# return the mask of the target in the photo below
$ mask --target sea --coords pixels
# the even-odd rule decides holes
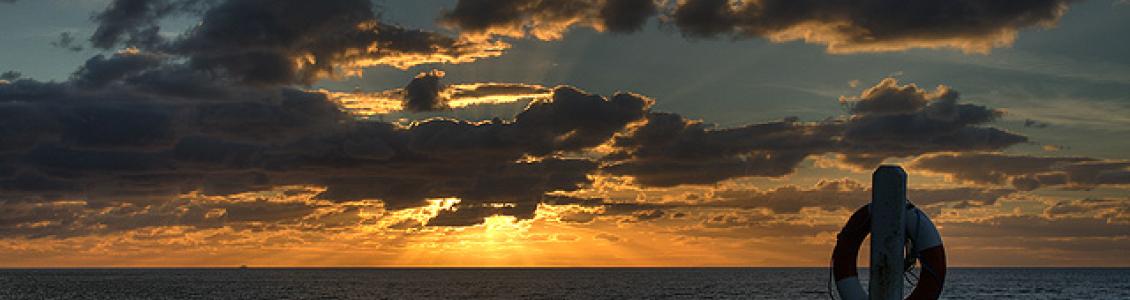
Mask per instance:
[[[829,271],[825,268],[633,268],[429,269],[284,269],[235,268],[231,269],[44,269],[34,270],[8,269],[0,270],[0,299],[695,299],[833,299],[829,293]],[[949,271],[942,299],[1130,299],[1130,269],[1085,269],[957,268]]]

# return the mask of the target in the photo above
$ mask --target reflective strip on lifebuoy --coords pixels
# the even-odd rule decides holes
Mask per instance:
[[[921,260],[923,268],[918,284],[908,299],[937,299],[941,294],[946,268],[944,249],[940,235],[936,227],[924,212],[909,204],[904,217],[907,237],[912,243],[911,249]],[[869,206],[865,205],[854,213],[837,236],[837,243],[833,252],[833,273],[837,289],[841,298],[847,300],[863,300],[868,299],[867,293],[860,284],[856,267],[859,249],[865,239],[870,232],[870,215]]]

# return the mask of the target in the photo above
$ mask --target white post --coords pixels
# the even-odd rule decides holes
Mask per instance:
[[[871,221],[871,262],[869,286],[870,300],[903,300],[903,256],[905,236],[904,215],[906,200],[907,174],[900,166],[882,165],[873,174],[872,201],[870,205]]]

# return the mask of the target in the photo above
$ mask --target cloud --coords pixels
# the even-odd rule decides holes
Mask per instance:
[[[500,42],[462,40],[427,31],[404,28],[380,22],[370,0],[299,1],[295,0],[281,1],[117,0],[94,18],[100,26],[91,39],[95,47],[106,49],[122,44],[151,52],[173,54],[187,58],[191,67],[252,84],[310,84],[319,79],[359,73],[361,68],[382,65],[403,68],[430,63],[462,63],[499,55],[509,46]],[[200,15],[201,22],[174,40],[169,40],[159,35],[159,22],[164,18],[177,14]]]
[[[439,85],[439,72],[426,73],[402,90],[384,93],[436,106],[494,97],[535,97],[514,118],[472,122],[444,118],[428,119],[404,125],[354,117],[326,92],[264,86],[210,76],[175,59],[138,50],[91,58],[65,83],[20,80],[0,86],[0,110],[4,143],[0,151],[0,189],[10,203],[43,203],[78,200],[90,207],[144,206],[174,200],[188,192],[211,196],[266,192],[282,186],[319,186],[315,199],[337,204],[379,199],[385,209],[396,210],[426,206],[429,199],[455,198],[461,201],[426,223],[432,226],[474,225],[493,215],[508,215],[523,219],[533,218],[541,203],[559,202],[546,194],[578,191],[592,184],[592,174],[628,175],[644,187],[715,183],[727,179],[752,176],[777,177],[792,173],[800,162],[814,154],[837,153],[878,158],[909,156],[928,153],[1003,148],[1012,143],[977,137],[997,132],[1018,141],[1024,137],[980,126],[1000,114],[986,107],[957,103],[956,92],[930,92],[887,79],[858,98],[886,92],[927,102],[908,110],[876,112],[869,110],[821,122],[805,123],[794,119],[721,129],[674,114],[651,111],[652,98],[625,92],[602,98],[565,85],[551,89],[530,85],[492,83]],[[991,203],[1007,190],[928,191],[937,197]],[[785,212],[812,204],[784,189],[765,197],[795,199],[763,205]],[[650,207],[648,212],[611,205],[607,209],[629,211],[637,222],[664,215],[665,207]],[[844,190],[848,182],[819,188]],[[919,141],[910,146],[893,139]],[[862,193],[857,186],[846,196]],[[418,84],[423,92],[410,93]]]
[[[766,208],[776,213],[799,213],[803,208],[816,207],[829,210],[842,209],[853,210],[871,201],[870,188],[861,183],[847,179],[841,180],[823,180],[810,189],[806,189],[795,186],[787,186],[766,190],[723,190],[715,192],[715,198],[707,204],[713,206],[755,208]],[[1010,189],[959,187],[961,188],[912,188],[907,191],[907,196],[910,201],[922,207],[945,203],[972,202],[975,206],[992,205],[999,200],[1017,193],[1018,191]]]
[[[951,238],[981,237],[1023,236],[1029,238],[1077,238],[1100,237],[1126,237],[1130,229],[1130,223],[1111,223],[1102,218],[1084,217],[1066,217],[1051,219],[1040,216],[1000,216],[981,221],[955,222],[946,222],[942,224],[944,235]]]
[[[885,52],[921,48],[950,48],[972,53],[988,53],[991,49],[1011,45],[1020,30],[1033,27],[1052,27],[1068,9],[1068,0],[1047,0],[1018,2],[1002,1],[955,1],[933,0],[910,3],[888,0],[871,0],[859,2],[836,2],[776,0],[746,1],[722,0],[685,0],[656,2],[648,0],[598,1],[563,1],[519,0],[499,1],[461,0],[441,18],[441,24],[457,28],[471,35],[520,37],[529,36],[544,40],[560,39],[570,27],[588,27],[615,32],[630,32],[638,30],[650,18],[664,12],[661,20],[677,29],[685,36],[695,38],[729,37],[734,38],[764,38],[774,42],[804,41],[808,43],[824,45],[829,53]]]
[[[672,186],[682,184],[708,184],[731,178],[750,176],[779,177],[792,173],[798,164],[811,155],[830,153],[843,154],[847,162],[856,165],[870,167],[888,158],[914,156],[929,153],[955,151],[981,151],[999,149],[1028,141],[1026,137],[994,128],[981,126],[999,118],[1003,112],[977,105],[958,103],[958,94],[943,85],[931,93],[911,85],[900,86],[894,79],[888,78],[856,97],[844,98],[854,105],[852,115],[816,123],[806,123],[791,119],[775,122],[721,129],[674,114],[650,112],[645,124],[616,139],[615,146],[620,150],[608,158],[609,166],[603,169],[612,174],[634,176],[641,184],[653,186]]]
[[[78,52],[84,50],[84,48],[81,44],[77,43],[75,38],[69,31],[61,33],[56,41],[51,42],[52,46],[74,52]]]
[[[444,77],[443,71],[432,71],[430,72],[422,73],[412,80],[405,88],[405,96],[404,107],[410,111],[430,111],[442,109],[446,107],[440,98],[439,92],[444,88],[440,83],[440,79]]]
[[[1071,200],[1058,202],[1048,207],[1044,211],[1044,217],[1052,219],[1088,217],[1102,219],[1106,219],[1108,223],[1130,224],[1130,199],[1083,199],[1081,200]]]
[[[673,222],[684,225],[681,220],[698,221],[702,227],[720,229],[777,224],[808,225],[807,235],[815,234],[812,224],[837,228],[848,214],[871,200],[870,186],[853,180],[845,179],[823,180],[809,187],[796,186],[790,184],[768,189],[721,187],[710,189],[702,198],[687,195],[661,200],[595,198],[542,201],[546,205],[552,206],[547,214],[555,217],[549,219],[567,223],[591,223],[595,220],[613,220],[619,225],[648,222]],[[908,189],[907,194],[910,201],[922,208],[935,214],[942,209],[953,210],[997,210],[1004,201],[1023,201],[1025,194],[1015,189],[986,187],[922,187]],[[677,188],[660,191],[685,191]]]
[[[0,221],[0,237],[23,236],[33,238],[49,237],[62,238],[86,235],[107,234],[146,228],[183,226],[203,229],[230,226],[238,228],[250,228],[267,229],[300,224],[304,219],[313,217],[318,209],[333,206],[329,203],[301,201],[290,199],[272,199],[268,195],[236,194],[224,197],[190,197],[157,200],[131,205],[94,206],[80,201],[28,202],[12,202],[0,204],[5,213]],[[292,195],[300,196],[310,190],[290,189]],[[313,223],[308,223],[301,226],[320,226]]]
[[[466,33],[480,38],[498,35],[510,37],[520,37],[531,36],[543,40],[558,40],[571,26],[586,26],[597,30],[626,33],[640,30],[647,20],[658,13],[658,6],[654,0],[604,0],[594,1],[572,0],[509,0],[501,1],[479,0],[460,0],[453,9],[444,13],[440,20],[443,25],[460,29]]]
[[[737,3],[723,0],[687,0],[680,2],[674,13],[675,22],[685,35],[706,37],[724,35],[743,37],[758,36],[777,42],[800,40],[810,43],[826,45],[830,53],[842,53],[896,51],[916,48],[953,48],[968,52],[987,52],[993,48],[1010,45],[1020,29],[1038,26],[1048,27],[1054,25],[1067,9],[1068,1],[1054,0],[1017,3],[1005,1],[986,2],[980,1],[921,1],[910,3],[896,1],[878,0],[848,3],[829,3],[817,1],[782,1],[772,0]]]
[[[1025,127],[1042,129],[1051,126],[1049,123],[1039,121],[1030,119],[1025,119],[1024,124]]]
[[[708,184],[736,177],[752,176],[779,177],[791,173],[796,165],[818,149],[832,149],[831,134],[820,131],[823,127],[809,126],[792,121],[786,121],[723,129],[713,129],[700,122],[688,120],[679,115],[664,113],[650,113],[646,123],[629,134],[618,137],[614,144],[620,151],[610,156],[610,165],[603,170],[618,175],[631,175],[641,184],[655,186],[672,186],[682,184]]]
[[[406,87],[376,92],[343,92],[323,90],[315,91],[324,94],[350,113],[362,117],[369,117],[377,115],[391,115],[399,112],[416,113],[434,112],[491,105],[525,102],[550,98],[554,92],[552,88],[532,84],[491,82],[444,84],[441,82],[444,72],[437,70],[422,73],[410,81]]]
[[[895,78],[888,77],[879,82],[876,86],[866,89],[859,97],[841,97],[840,102],[849,105],[851,114],[864,115],[870,114],[877,115],[913,113],[924,108],[930,103],[937,100],[948,101],[954,101],[958,97],[957,93],[950,90],[946,87],[940,87],[933,92],[926,91],[913,84],[900,86]]]
[[[629,125],[643,119],[653,100],[625,92],[607,98],[560,86],[532,103],[512,119],[474,122],[445,119],[432,119],[404,125],[352,118],[324,94],[285,87],[269,88],[203,75],[198,70],[143,52],[126,52],[92,58],[68,81],[59,83],[22,80],[0,85],[0,115],[4,115],[0,137],[5,142],[0,150],[0,184],[6,203],[45,203],[76,200],[91,208],[103,207],[144,206],[173,200],[186,193],[198,192],[207,196],[262,192],[283,186],[316,186],[324,188],[316,198],[333,203],[380,199],[388,210],[424,206],[427,199],[450,197],[460,198],[460,213],[483,212],[462,220],[460,224],[475,223],[492,214],[510,214],[528,219],[548,192],[578,190],[591,182],[587,176],[600,166],[589,159],[564,157],[565,153],[583,151],[603,144]],[[467,98],[524,90],[511,85],[451,88],[451,96]],[[486,205],[491,202],[512,205],[511,210]]]
[[[425,72],[400,89],[377,92],[305,90],[294,87],[365,66],[420,62],[457,62],[496,54],[474,50],[496,44],[382,24],[369,1],[160,1],[117,0],[95,18],[101,27],[91,40],[100,49],[127,45],[127,49],[90,58],[65,82],[43,82],[8,75],[0,91],[0,189],[5,205],[33,207],[55,203],[83,203],[64,212],[74,214],[73,223],[27,236],[64,236],[101,223],[88,221],[102,209],[120,210],[131,216],[140,207],[202,206],[183,199],[187,194],[208,197],[277,193],[286,187],[303,187],[321,210],[361,201],[379,201],[384,210],[427,208],[430,200],[454,198],[460,201],[417,223],[433,226],[475,225],[496,214],[533,219],[540,205],[561,202],[550,195],[580,191],[593,184],[593,174],[627,175],[643,186],[706,184],[747,176],[779,177],[792,173],[809,155],[839,153],[859,164],[937,152],[999,150],[1027,138],[986,126],[1002,113],[986,107],[958,102],[958,94],[945,86],[929,91],[888,78],[856,97],[843,98],[855,104],[851,114],[811,124],[794,119],[722,129],[675,114],[652,111],[653,99],[629,92],[604,97],[567,86],[551,87],[518,83],[442,83],[442,71]],[[580,2],[513,1],[520,15],[549,7],[574,9],[543,11],[554,23],[587,14],[601,15],[594,27],[629,32],[649,16],[652,2],[624,1]],[[512,117],[476,122],[445,118],[423,119],[401,125],[365,117],[392,112],[423,113],[498,103],[529,103]],[[310,210],[288,214],[267,208],[207,207],[196,215],[224,215],[236,223],[255,222],[250,215],[310,217]],[[199,24],[173,39],[155,35],[163,18],[182,14],[202,16]],[[658,220],[667,215],[666,207],[636,207],[601,203],[607,213],[623,212],[635,222]],[[122,228],[128,230],[150,226],[223,226],[208,218],[165,215],[153,218],[184,221]],[[990,204],[997,193],[970,190],[958,196]],[[44,220],[15,222],[13,226],[28,226]],[[778,210],[791,211],[785,204],[773,204]]]
[[[135,74],[155,67],[161,64],[165,58],[161,56],[147,53],[131,52],[120,52],[108,58],[100,54],[89,59],[72,75],[72,79],[76,84],[88,87],[101,87],[112,82],[120,80],[124,78],[128,75]]]
[[[947,153],[919,157],[910,164],[911,168],[947,175],[955,179],[985,184],[1009,184],[1021,190],[1033,190],[1043,187],[1056,187],[1089,189],[1094,187],[1108,185],[1130,185],[1130,161],[1106,160],[1084,157],[1046,157],[1022,155],[1011,155],[999,153]]]
[[[22,73],[15,71],[5,71],[4,73],[0,73],[0,80],[7,81],[13,81],[22,77]]]
[[[114,0],[102,11],[93,16],[93,20],[99,24],[90,40],[94,47],[105,49],[113,48],[120,43],[125,43],[132,46],[144,46],[163,42],[163,38],[159,35],[160,31],[159,21],[163,18],[172,15],[186,13],[194,9],[199,9],[208,2],[204,0]]]

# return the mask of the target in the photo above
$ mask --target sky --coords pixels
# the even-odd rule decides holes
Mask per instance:
[[[908,198],[937,223],[952,266],[1130,266],[1130,131],[1130,39],[1130,2],[1106,0],[963,1],[619,0],[440,0],[406,1],[332,0],[0,0],[0,253],[0,267],[324,266],[525,267],[626,266],[827,266],[838,230],[854,210],[870,201],[870,174],[880,164],[900,164],[909,174]]]

